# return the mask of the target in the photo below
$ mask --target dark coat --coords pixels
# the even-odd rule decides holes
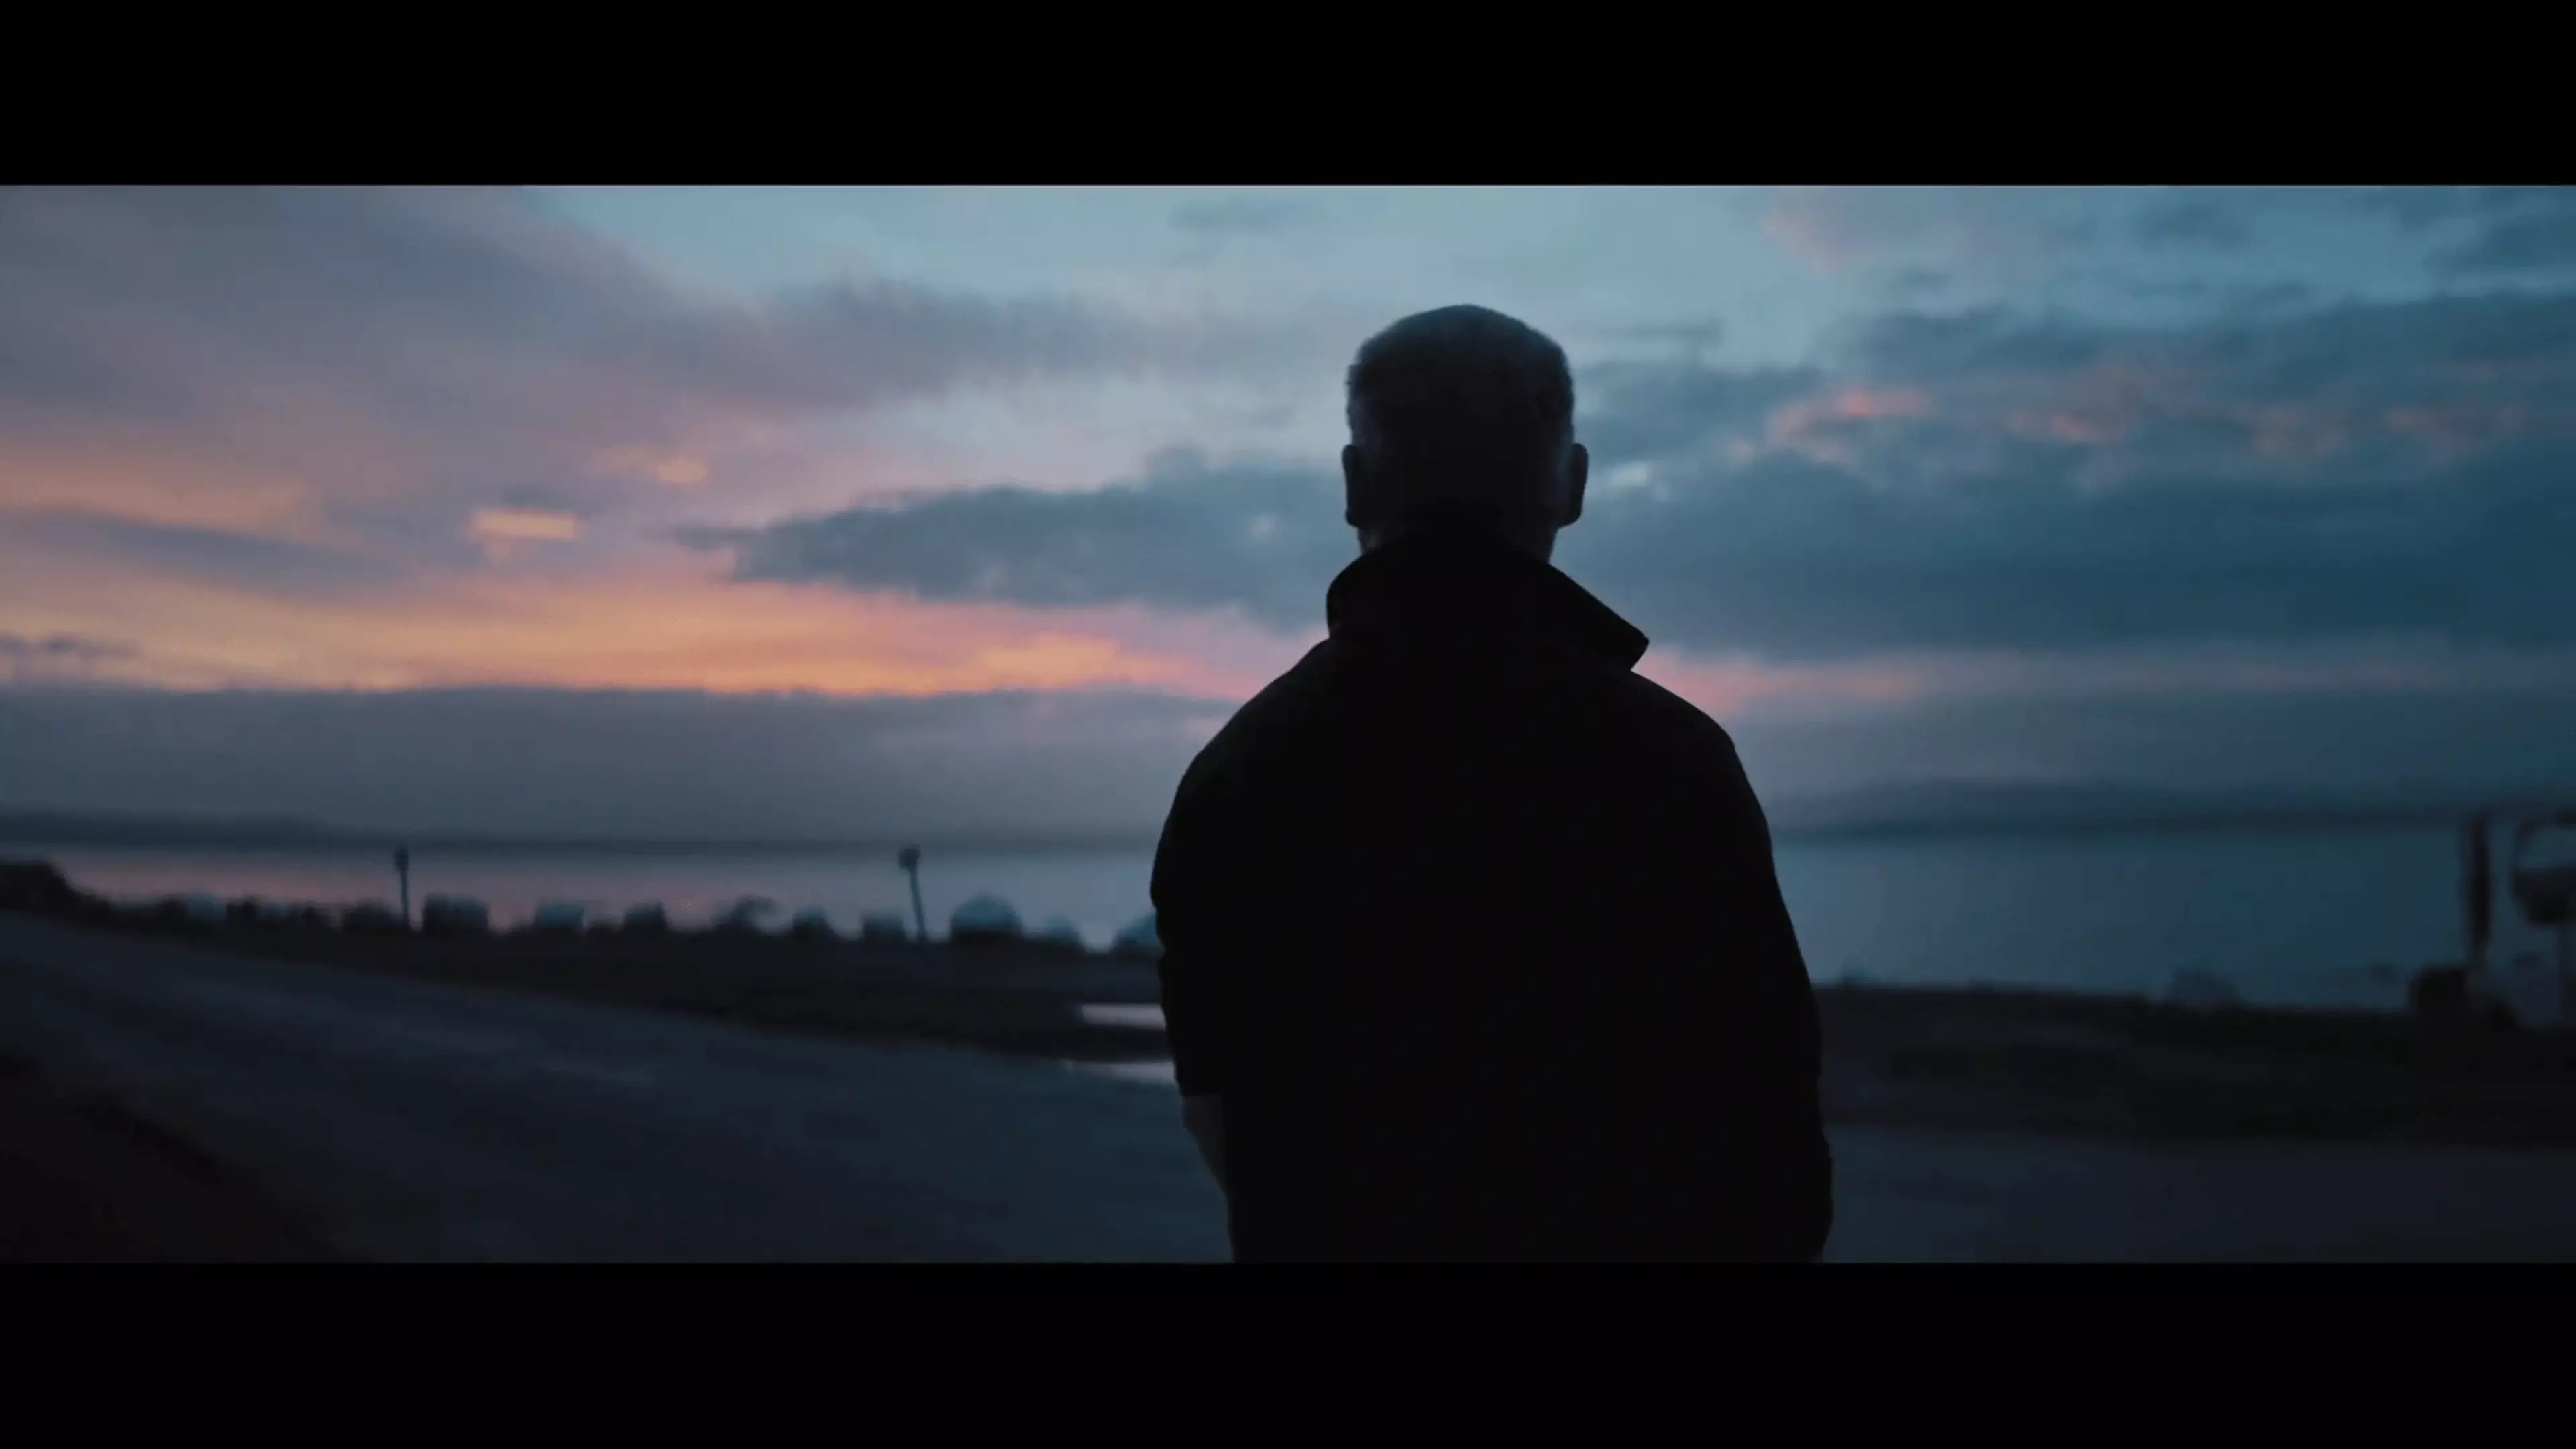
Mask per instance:
[[[1633,672],[1646,638],[1557,570],[1496,540],[1458,533],[1404,538],[1365,555],[1334,580],[1327,597],[1328,639],[1246,705],[1202,751],[1182,781],[1160,840],[1153,877],[1169,1043],[1182,1091],[1224,1101],[1231,1238],[1238,1259],[1813,1259],[1831,1227],[1831,1166],[1820,1117],[1814,997],[1775,877],[1767,826],[1728,735],[1704,713]]]

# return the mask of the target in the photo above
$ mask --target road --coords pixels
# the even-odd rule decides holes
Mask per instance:
[[[1170,1089],[956,1050],[803,1039],[713,1022],[270,961],[0,915],[0,1048],[85,1091],[101,1092],[256,1181],[343,1255],[408,1261],[1215,1260],[1224,1254],[1221,1205],[1181,1132]],[[1838,1125],[1838,1224],[1828,1256],[1837,1260],[2552,1259],[2576,1257],[2576,1155],[2457,1149],[2222,1144],[2192,1147],[1929,1133]]]

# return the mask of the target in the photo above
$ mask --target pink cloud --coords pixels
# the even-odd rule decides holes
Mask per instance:
[[[1858,449],[1848,434],[1854,427],[1880,421],[1928,416],[1933,410],[1932,400],[1924,390],[1906,387],[1884,388],[1852,387],[1796,399],[1772,412],[1765,433],[1773,446],[1799,451],[1847,466],[1858,457]]]
[[[1676,651],[1656,650],[1641,663],[1639,672],[1721,720],[1752,709],[1900,704],[1924,695],[1930,683],[1921,665],[1900,661],[1831,666],[1779,666],[1739,660],[1718,660]]]

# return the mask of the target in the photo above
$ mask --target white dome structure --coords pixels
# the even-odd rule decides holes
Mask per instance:
[[[951,914],[950,939],[958,942],[1018,939],[1023,935],[1022,923],[1016,911],[1000,898],[990,894],[978,894],[962,904]]]
[[[1036,940],[1049,945],[1076,950],[1085,949],[1085,942],[1078,927],[1068,919],[1060,916],[1051,918],[1041,926],[1036,934]]]
[[[776,902],[766,897],[745,895],[716,915],[714,929],[739,932],[758,932],[764,930],[762,921],[778,909]]]
[[[819,907],[810,907],[798,911],[792,919],[788,931],[791,938],[802,941],[830,941],[839,939],[839,933],[831,926],[827,913]]]
[[[1160,957],[1163,949],[1157,926],[1157,915],[1150,913],[1129,924],[1117,933],[1111,949],[1118,954]]]

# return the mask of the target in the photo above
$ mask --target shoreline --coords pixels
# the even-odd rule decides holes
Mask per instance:
[[[1821,985],[1815,991],[1827,1052],[1822,1086],[1828,1122],[2158,1141],[2222,1140],[2353,1141],[2576,1147],[2576,1036],[2427,1021],[2395,1013],[2254,1008],[2187,1009],[2143,998],[2009,989]],[[254,957],[716,1019],[806,1037],[944,1043],[1022,1059],[1134,1066],[1164,1060],[1162,1029],[1148,1020],[1086,1021],[1084,1007],[1154,1005],[1159,996],[1152,962],[1022,944],[808,943],[710,932],[628,942],[520,935],[453,941],[234,927],[118,923],[102,933],[161,938]]]
[[[2144,1141],[2348,1141],[2576,1147],[2576,1033],[2515,1029],[2376,1011],[2221,1005],[2189,1008],[2143,997],[2027,989],[1822,983],[1815,988],[1826,1051],[1822,1088],[1828,1122],[1980,1132],[2034,1132]],[[1036,942],[803,941],[752,931],[677,931],[654,935],[515,932],[452,938],[245,920],[195,921],[128,916],[65,887],[50,902],[0,895],[0,905],[105,934],[158,937],[240,954],[529,995],[648,1009],[811,1037],[940,1043],[1025,1059],[1132,1067],[1165,1060],[1163,1032],[1151,1013],[1086,1020],[1085,1008],[1157,1006],[1160,988],[1152,958]]]

